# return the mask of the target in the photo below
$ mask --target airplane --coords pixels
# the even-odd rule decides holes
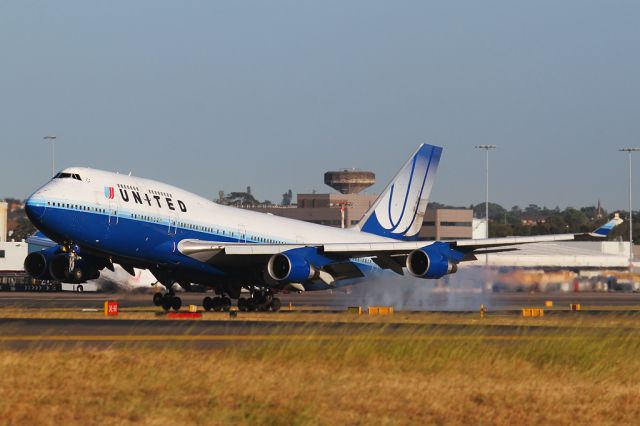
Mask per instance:
[[[64,169],[31,195],[26,202],[26,212],[33,225],[58,245],[27,255],[24,268],[32,277],[76,283],[97,278],[105,268],[112,271],[116,263],[134,276],[134,268],[150,270],[168,291],[154,294],[152,302],[166,310],[179,310],[183,304],[173,288],[176,283],[188,291],[194,284],[214,290],[216,297],[204,297],[202,305],[205,310],[230,310],[234,298],[241,311],[278,311],[281,304],[276,294],[284,290],[321,290],[357,283],[373,272],[388,270],[404,276],[404,270],[417,278],[437,279],[457,271],[459,263],[476,259],[475,255],[514,250],[521,244],[582,239],[605,238],[622,220],[617,216],[591,233],[440,241],[419,241],[418,236],[443,149],[437,146],[421,144],[355,227],[342,229],[221,205],[179,188],[153,180],[88,168],[74,167]]]

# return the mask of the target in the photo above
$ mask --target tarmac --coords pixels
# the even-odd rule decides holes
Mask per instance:
[[[394,295],[373,295],[335,290],[300,293],[278,294],[284,308],[290,304],[295,308],[316,311],[340,311],[352,306],[387,305],[403,310],[414,311],[477,311],[481,303],[493,310],[517,310],[527,306],[542,305],[548,300],[552,300],[557,305],[580,304],[591,307],[624,307],[640,309],[640,293],[622,292],[554,292],[550,293],[530,292],[514,292],[484,293],[477,291],[450,292],[442,291],[433,291],[411,300],[394,300]],[[111,293],[35,292],[0,292],[0,308],[9,307],[32,309],[39,308],[101,308],[104,300],[116,300],[123,308],[148,307],[152,306],[152,295],[148,293],[132,292]],[[185,307],[190,304],[201,305],[204,296],[213,296],[213,293],[178,293]]]
[[[136,320],[118,318],[106,319],[58,318],[0,318],[0,348],[25,349],[40,349],[83,346],[98,348],[127,345],[182,346],[193,348],[219,348],[229,345],[257,343],[269,341],[355,339],[375,333],[378,340],[395,340],[425,338],[436,340],[440,338],[509,340],[535,338],[557,327],[534,325],[530,326],[497,324],[484,326],[479,330],[476,325],[462,324],[423,324],[392,322],[345,322],[297,321],[289,323],[282,321],[229,319],[175,321],[150,319]]]
[[[97,348],[136,344],[164,346],[168,344],[202,348],[219,348],[231,345],[274,340],[308,338],[309,327],[313,327],[314,339],[330,339],[346,335],[355,337],[369,327],[381,327],[374,323],[324,322],[318,321],[286,322],[287,313],[333,313],[344,312],[345,306],[358,305],[361,301],[359,295],[335,291],[326,291],[302,294],[280,294],[284,309],[278,321],[269,320],[271,313],[253,314],[261,316],[260,320],[242,319],[243,313],[233,320],[220,313],[203,314],[216,320],[183,320],[131,319],[119,318],[112,320],[98,319],[105,300],[117,300],[123,312],[133,313],[138,312],[164,319],[161,308],[153,307],[150,294],[128,293],[74,293],[0,292],[0,311],[26,313],[29,318],[5,316],[0,319],[0,348],[35,349],[63,346],[86,346]],[[473,293],[465,296],[475,303],[483,297],[494,313],[508,314],[528,306],[543,306],[545,301],[551,300],[556,308],[567,310],[570,303],[579,303],[592,314],[611,310],[640,312],[640,294],[634,293],[497,293],[481,294]],[[434,329],[463,337],[469,327],[461,324],[421,325],[388,322],[383,335],[393,339],[394,333],[405,328],[411,328],[412,332],[432,336]],[[535,334],[538,327],[496,325],[483,328],[482,334],[490,338],[502,339],[521,338]],[[191,304],[200,305],[205,293],[180,293],[184,306]],[[71,312],[78,316],[84,308],[95,311],[86,318],[63,318]],[[479,305],[461,311],[477,312]],[[47,313],[48,318],[37,318],[40,313]],[[435,299],[446,296],[434,292]],[[442,308],[441,312],[460,312]],[[58,312],[63,317],[55,317]]]

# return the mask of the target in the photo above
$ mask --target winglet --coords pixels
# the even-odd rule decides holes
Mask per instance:
[[[589,234],[590,236],[595,237],[602,238],[607,237],[614,228],[624,222],[623,221],[617,212],[612,219]]]

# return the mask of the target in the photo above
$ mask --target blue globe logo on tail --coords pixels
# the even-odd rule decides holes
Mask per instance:
[[[443,148],[423,143],[404,166],[366,214],[359,225],[361,231],[401,240],[417,240],[422,223],[442,152]]]

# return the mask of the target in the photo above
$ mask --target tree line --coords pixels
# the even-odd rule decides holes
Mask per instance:
[[[629,231],[628,218],[628,211],[609,212],[596,206],[590,206],[577,208],[569,207],[562,209],[558,207],[552,208],[530,204],[523,208],[517,205],[508,209],[496,203],[489,203],[489,237],[544,235],[550,234],[591,232],[599,226],[605,223],[617,213],[626,221],[612,232],[610,239],[628,240]],[[439,203],[429,203],[429,208],[468,208],[473,210],[475,218],[485,218],[485,202],[465,207],[457,207],[449,206]],[[639,212],[634,212],[633,218],[634,236],[634,243],[640,242],[640,216]]]

